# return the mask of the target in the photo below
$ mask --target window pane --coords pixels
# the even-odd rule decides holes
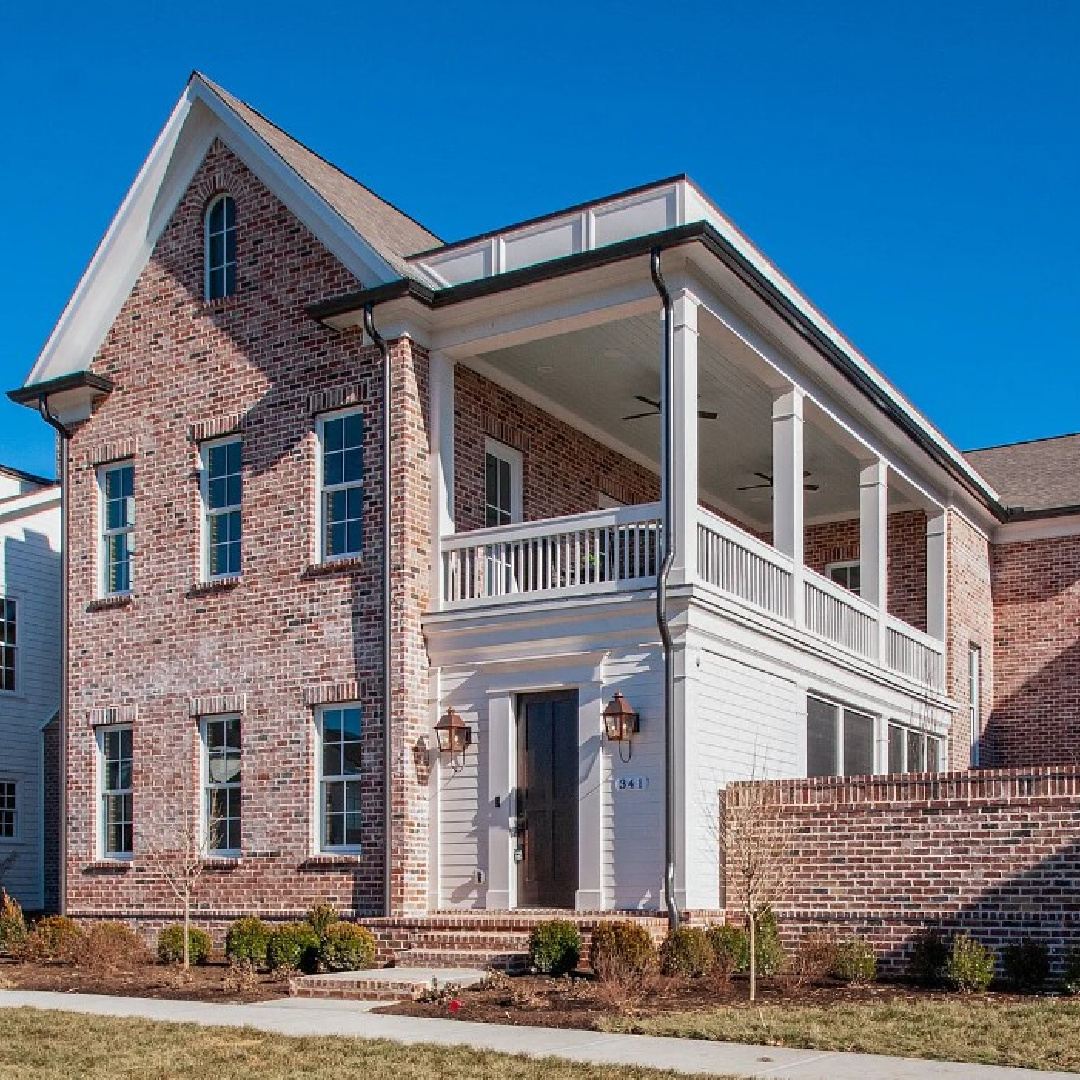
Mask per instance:
[[[888,773],[902,773],[904,769],[904,747],[905,733],[903,729],[896,725],[890,724],[888,730]]]
[[[935,737],[927,737],[926,742],[926,758],[925,767],[926,771],[937,771],[940,767],[940,758],[941,740]]]
[[[363,430],[363,417],[358,413],[353,413],[343,419],[344,431],[344,445],[348,447],[355,448],[362,446]]]
[[[837,773],[837,723],[838,707],[814,698],[807,698],[807,776],[833,775]]]
[[[363,479],[363,454],[361,449],[357,448],[352,448],[345,451],[344,456],[344,478],[345,482],[354,482]]]
[[[226,196],[221,199],[220,204],[224,210],[224,226],[232,229],[235,225],[235,200],[230,196]]]
[[[359,708],[352,707],[341,710],[341,718],[343,738],[351,740],[359,739],[362,733],[361,712]]]
[[[342,775],[353,775],[361,772],[362,762],[362,744],[358,742],[351,742],[343,745]]]
[[[224,198],[220,198],[211,206],[209,217],[209,229],[210,233],[223,231],[225,223],[225,211],[228,200]]]
[[[360,846],[362,842],[362,821],[360,813],[350,813],[345,816],[345,844],[349,846]]]
[[[909,731],[907,735],[908,756],[907,765],[907,772],[925,772],[925,737],[919,732]]]
[[[874,723],[871,717],[845,709],[844,716],[844,775],[865,775],[872,774],[874,770]]]
[[[344,455],[340,451],[324,455],[324,484],[331,486],[341,484],[344,479]]]
[[[327,452],[340,451],[343,447],[344,424],[342,419],[327,420],[324,424],[324,447]]]

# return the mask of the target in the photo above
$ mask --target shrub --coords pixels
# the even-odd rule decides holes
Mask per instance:
[[[694,978],[700,977],[712,968],[715,962],[714,950],[708,935],[703,928],[681,927],[668,934],[660,949],[660,961],[662,973],[669,976],[688,976]]]
[[[267,948],[271,930],[261,919],[248,917],[237,920],[230,925],[225,937],[225,951],[227,959],[234,964],[248,965],[256,969],[267,966]]]
[[[311,973],[317,969],[320,938],[308,922],[284,924],[274,929],[270,934],[267,946],[267,963],[271,971],[289,971],[300,970]]]
[[[807,983],[821,980],[833,973],[836,964],[837,952],[837,942],[831,934],[821,931],[814,931],[803,935],[789,959],[784,972],[793,988],[800,988]]]
[[[731,924],[720,924],[709,927],[707,934],[717,963],[728,967],[732,972],[746,972],[749,967],[749,951],[748,934],[744,928]]]
[[[84,936],[82,928],[72,919],[62,916],[48,916],[37,922],[23,947],[23,953],[36,959],[69,961],[73,959]]]
[[[150,950],[139,934],[126,924],[119,922],[99,922],[87,926],[74,959],[75,965],[92,971],[127,970],[146,963],[151,959]]]
[[[330,925],[321,939],[319,950],[319,966],[325,971],[349,971],[372,967],[376,950],[376,942],[374,934],[366,928],[354,923],[338,921]]]
[[[831,973],[837,978],[852,986],[864,985],[875,980],[877,969],[877,957],[871,944],[864,938],[854,938],[838,942],[834,948],[834,961]]]
[[[580,932],[575,924],[566,920],[555,919],[537,924],[530,933],[529,948],[530,966],[539,973],[559,976],[574,971],[580,961],[581,941]]]
[[[908,960],[908,975],[911,980],[923,986],[934,987],[942,985],[945,981],[950,952],[948,942],[935,930],[924,930],[914,939],[912,951]]]
[[[1063,968],[1063,987],[1066,993],[1073,994],[1080,994],[1080,946],[1074,946],[1065,954]]]
[[[628,920],[600,922],[593,930],[590,948],[590,962],[597,977],[602,981],[621,981],[631,977],[639,977],[653,971],[657,965],[657,950],[647,929],[637,923]]]
[[[1017,991],[1028,992],[1035,991],[1042,987],[1049,977],[1049,954],[1046,944],[1026,938],[1018,942],[1007,946],[1002,952],[1002,965],[1007,980]]]
[[[326,934],[330,927],[338,922],[340,918],[336,909],[331,904],[325,903],[313,906],[306,915],[306,921],[317,935],[321,938]]]
[[[182,964],[184,957],[184,929],[182,925],[172,925],[163,929],[158,937],[157,952],[159,960],[165,964]],[[206,965],[212,950],[212,941],[209,933],[193,927],[188,929],[188,950],[190,963],[198,965]]]
[[[10,952],[23,944],[29,935],[24,915],[18,902],[5,891],[0,888],[0,953]]]
[[[946,966],[946,977],[950,985],[960,992],[980,992],[986,990],[993,978],[994,972],[994,957],[991,950],[974,939],[968,933],[961,933],[954,938]]]
[[[780,936],[778,922],[770,906],[763,908],[756,917],[756,967],[758,976],[772,977],[780,974],[783,968],[786,954]]]

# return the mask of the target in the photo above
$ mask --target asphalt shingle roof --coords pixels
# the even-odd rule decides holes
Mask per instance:
[[[417,222],[290,136],[253,109],[198,72],[198,77],[216,94],[365,240],[403,277],[416,276],[406,261],[407,256],[442,244],[440,239]]]
[[[1008,506],[1029,511],[1045,511],[1080,505],[1080,433],[992,447],[965,452],[964,457],[997,491],[1003,502]]]

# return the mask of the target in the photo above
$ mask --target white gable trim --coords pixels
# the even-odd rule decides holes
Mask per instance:
[[[86,370],[151,256],[154,247],[215,138],[220,138],[268,189],[274,193],[341,263],[366,286],[397,279],[399,275],[357,232],[210,88],[196,76],[184,91],[117,212],[25,382],[30,385]]]

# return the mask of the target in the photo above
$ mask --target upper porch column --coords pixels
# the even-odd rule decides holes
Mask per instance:
[[[879,459],[861,469],[860,475],[860,566],[861,596],[879,609],[878,622],[877,655],[883,663],[887,655],[886,620],[888,602],[887,538],[888,534],[888,465]]]
[[[804,625],[804,596],[803,577],[804,555],[804,495],[803,426],[804,392],[796,386],[773,401],[773,546],[793,560],[792,601],[792,617],[796,626]]]
[[[432,560],[431,609],[440,610],[443,605],[444,588],[441,538],[455,532],[454,509],[454,388],[455,362],[438,352],[430,355],[429,380],[430,408],[430,440]]]
[[[672,490],[671,494],[672,534],[669,540],[675,553],[670,577],[673,584],[693,582],[697,571],[698,466],[698,299],[691,293],[683,288],[673,294],[673,315],[674,331],[673,354],[674,380],[670,390],[673,430]]]
[[[926,534],[927,566],[926,583],[926,630],[930,636],[944,643],[946,639],[947,626],[947,519],[944,510],[940,511],[927,517]]]

